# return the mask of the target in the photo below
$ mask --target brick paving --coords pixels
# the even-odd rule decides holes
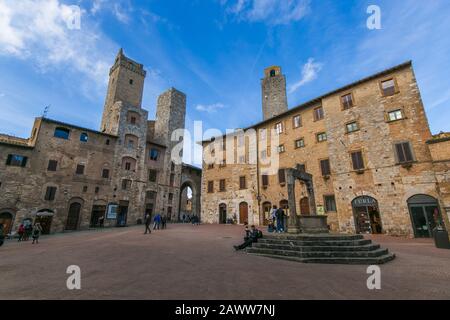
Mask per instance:
[[[134,227],[80,232],[42,237],[39,245],[9,241],[0,249],[0,299],[230,299],[450,299],[450,250],[436,249],[430,239],[409,239],[381,236],[371,237],[374,241],[396,253],[397,257],[394,261],[382,266],[382,290],[368,290],[366,286],[366,266],[342,265],[306,264],[249,255],[242,252],[235,252],[231,245],[241,242],[242,226],[209,225],[195,226],[187,225],[169,225],[169,229],[154,232],[150,235],[144,235],[142,227]],[[65,284],[68,276],[65,272],[68,265],[79,265],[82,273],[82,289],[69,291]]]

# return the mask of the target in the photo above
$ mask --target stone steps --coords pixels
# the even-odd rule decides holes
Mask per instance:
[[[266,235],[256,243],[246,249],[247,253],[262,256],[308,263],[360,264],[381,264],[392,260],[396,257],[386,249],[382,248],[377,244],[373,244],[371,240],[366,239],[361,235],[344,235],[322,234],[306,235],[273,234]]]

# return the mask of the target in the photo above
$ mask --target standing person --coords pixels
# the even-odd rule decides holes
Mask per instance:
[[[31,223],[27,223],[25,226],[24,239],[22,240],[28,241],[29,239],[29,238],[32,234],[33,227]]]
[[[145,217],[145,233],[143,234],[151,233],[151,227],[150,229],[151,222],[151,218],[150,214],[146,214]]]
[[[101,228],[102,228],[104,224],[104,216],[100,216],[102,217],[99,217],[98,221],[100,229]]]
[[[271,219],[274,226],[276,225],[276,220],[277,206],[275,205],[273,205],[271,212],[270,219]]]
[[[17,232],[19,236],[18,241],[19,242],[23,240],[25,232],[25,228],[23,224],[24,223],[20,224],[20,225]]]
[[[40,223],[36,223],[32,230],[32,237],[33,239],[32,244],[36,243],[36,244],[40,243],[38,242],[39,240],[40,234],[42,230]]]
[[[0,246],[2,246],[4,242],[5,237],[4,230],[4,225],[2,224],[0,224]]]
[[[284,212],[282,208],[278,208],[276,214],[277,228],[277,232],[279,233],[284,232],[283,219],[284,221]]]
[[[161,221],[162,225],[162,229],[166,229],[166,227],[167,219],[165,215],[163,217],[162,215]]]
[[[161,216],[159,213],[155,215],[154,219],[154,223],[153,228],[154,230],[157,229],[159,230],[160,228]]]

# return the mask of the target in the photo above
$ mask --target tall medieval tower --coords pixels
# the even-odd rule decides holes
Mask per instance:
[[[267,120],[288,110],[287,104],[286,87],[286,80],[285,76],[281,73],[281,67],[275,66],[264,69],[264,77],[261,81],[262,91],[262,103],[263,119]]]

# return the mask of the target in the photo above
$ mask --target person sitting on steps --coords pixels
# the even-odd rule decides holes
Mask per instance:
[[[243,243],[240,245],[235,245],[234,247],[236,251],[241,250],[247,247],[252,245],[252,243],[257,242],[258,238],[262,238],[262,232],[254,227],[256,226],[252,225],[249,231],[247,228],[247,225],[245,232],[246,232],[246,236],[244,238],[244,243]]]

